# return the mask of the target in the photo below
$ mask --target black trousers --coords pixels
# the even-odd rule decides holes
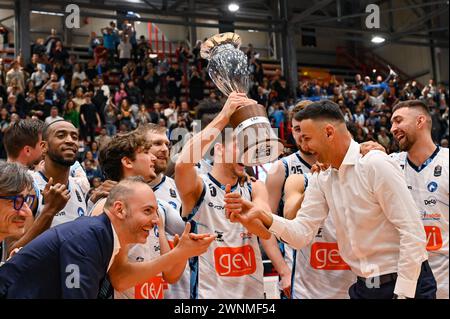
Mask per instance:
[[[365,280],[359,280],[349,288],[349,295],[351,299],[394,299],[394,291],[396,279],[381,285],[377,288],[367,286]],[[435,279],[431,269],[427,261],[423,261],[421,268],[421,272],[417,282],[415,297],[417,299],[436,299],[436,293],[437,287]]]

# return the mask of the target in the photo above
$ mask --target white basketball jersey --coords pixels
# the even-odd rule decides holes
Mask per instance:
[[[349,299],[348,289],[356,280],[356,276],[350,271],[350,267],[346,264],[339,255],[338,247],[336,241],[335,227],[330,216],[329,216],[319,230],[312,243],[299,250],[296,250],[285,244],[285,261],[290,266],[292,271],[291,292],[292,299]],[[290,174],[303,174],[305,178],[305,191],[306,189],[311,166],[301,158],[300,153],[297,152],[282,159],[285,170],[286,179]]]
[[[163,299],[168,285],[162,278],[162,274],[158,274],[158,275],[122,292],[114,291],[114,299]],[[131,263],[149,261],[159,257],[160,255],[159,229],[156,225],[150,232],[150,233],[145,244],[137,244],[130,246],[128,254],[128,261]],[[162,202],[158,201],[159,214],[165,223],[166,206]]]
[[[435,277],[438,287],[437,294],[437,298],[449,299],[449,188],[449,149],[438,147],[434,153],[419,167],[416,166],[408,160],[406,152],[391,154],[391,157],[397,160],[404,173],[407,184],[419,209],[427,237],[427,249],[429,256],[429,263]]]
[[[191,258],[190,262],[191,272],[191,299],[247,299],[264,297],[263,273],[263,265],[257,236],[250,233],[239,223],[231,223],[225,216],[224,204],[225,186],[220,184],[215,178],[209,174],[201,176],[204,185],[202,194],[196,205],[187,219],[192,223],[192,232],[217,234],[216,240],[211,244],[206,253],[198,257]],[[245,183],[243,187],[238,183],[232,187],[232,192],[239,192],[246,200],[251,200],[251,184]]]
[[[160,182],[156,185],[152,187],[153,190],[157,198],[166,202],[170,204],[175,210],[180,211],[181,207],[181,202],[176,186],[175,182],[172,178],[167,176],[163,176]]]
[[[284,168],[284,174],[285,178],[284,181],[292,174],[305,174],[310,172],[311,166],[305,161],[301,158],[300,151],[294,153],[280,159],[281,162]],[[293,261],[295,250],[285,243],[279,242],[280,249],[285,261],[291,270],[293,270]],[[284,204],[285,200],[284,195],[284,183],[283,184],[282,189],[282,193],[281,198],[278,209],[278,215],[283,216]],[[294,271],[291,275],[294,276]]]
[[[196,164],[195,165],[197,172],[198,175],[203,175],[208,174],[211,170],[212,168],[212,164],[208,161],[204,159],[202,159]]]
[[[65,207],[58,213],[57,213],[53,219],[51,226],[52,227],[74,220],[81,216],[88,216],[87,206],[85,200],[85,195],[82,190],[80,186],[73,178],[69,176],[68,183],[68,188],[70,192],[70,198]],[[46,177],[40,172],[34,172],[32,175],[35,183],[39,190],[39,209],[37,215],[40,215],[42,209],[45,204],[43,197],[43,191],[48,181]]]
[[[351,285],[356,282],[356,277],[340,256],[336,239],[335,227],[329,214],[325,221],[314,238],[312,243],[299,250],[293,250],[293,260],[291,290],[292,299],[349,299],[348,289]]]
[[[153,187],[153,190],[158,200],[163,200],[171,205],[176,213],[176,216],[170,214],[175,218],[168,218],[166,224],[166,235],[172,248],[173,246],[173,238],[175,233],[181,235],[184,230],[185,223],[181,217],[181,201],[177,191],[175,181],[171,178],[167,176],[163,176],[161,182]],[[190,271],[188,263],[184,272],[180,279],[174,284],[170,284],[169,287],[164,296],[165,299],[190,299]],[[176,224],[174,228],[174,224]]]

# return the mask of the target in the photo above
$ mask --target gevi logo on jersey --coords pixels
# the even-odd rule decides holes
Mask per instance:
[[[344,261],[340,256],[337,243],[316,242],[312,245],[311,250],[310,264],[314,269],[323,270],[350,270],[350,268]]]
[[[239,247],[220,247],[215,249],[214,253],[215,265],[216,271],[219,276],[236,277],[252,274],[256,271],[256,262],[255,253],[253,249],[250,245]]]

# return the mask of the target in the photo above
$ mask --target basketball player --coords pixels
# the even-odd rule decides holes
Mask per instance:
[[[40,191],[39,198],[39,207],[38,216],[42,213],[42,209],[46,204],[42,193],[48,183],[53,184],[48,186],[64,185],[67,191],[67,196],[70,196],[65,206],[54,217],[51,223],[51,227],[70,221],[87,214],[87,209],[85,201],[85,195],[79,185],[70,175],[70,167],[75,163],[78,150],[78,130],[69,122],[62,120],[58,120],[44,127],[42,135],[43,144],[44,164],[42,168],[38,171],[33,173],[34,180]]]
[[[181,218],[181,200],[178,194],[175,182],[171,177],[165,175],[168,165],[170,150],[170,143],[166,133],[166,128],[152,123],[151,124],[141,125],[138,129],[146,138],[150,145],[150,153],[155,156],[155,170],[156,176],[149,184],[152,188],[158,200],[162,200],[170,204],[179,215],[173,216],[178,219],[178,223],[184,223]],[[186,268],[181,278],[173,284],[170,284],[164,295],[165,299],[190,299],[190,271],[187,264]],[[172,247],[173,244],[173,236],[168,233],[167,237]]]
[[[107,146],[101,149],[99,158],[100,164],[107,178],[113,181],[118,181],[131,176],[140,176],[149,184],[156,176],[154,165],[156,157],[150,153],[150,145],[144,135],[136,131],[115,136]],[[127,250],[129,262],[143,262],[152,260],[161,255],[167,253],[170,249],[166,236],[165,228],[173,235],[182,233],[184,229],[184,223],[179,217],[179,215],[170,204],[158,199],[158,207],[160,227],[152,227],[146,243],[134,245]],[[176,282],[179,278],[183,271],[185,264],[167,274],[164,273],[152,278],[146,278],[145,282],[139,285],[119,291],[116,289],[113,296],[118,299],[128,298],[137,299],[162,299],[164,295],[164,290],[167,289],[167,282],[172,283]],[[103,212],[104,199],[98,201],[92,215],[97,215]],[[115,280],[118,286],[122,286],[121,281],[116,279],[122,275],[114,273],[111,276],[111,283]]]
[[[407,184],[419,209],[427,237],[427,248],[429,256],[429,263],[437,282],[438,288],[436,296],[441,299],[449,298],[449,216],[449,149],[434,145],[431,135],[432,121],[427,107],[423,102],[416,100],[397,103],[393,109],[391,132],[398,143],[402,152],[393,154],[392,157],[397,160],[404,173]]]
[[[238,180],[245,175],[244,165],[237,162],[239,151],[232,133],[229,129],[222,133],[221,138],[214,146],[214,162],[210,173],[203,175],[198,174],[195,166],[201,159],[229,122],[231,116],[238,107],[256,103],[246,98],[245,94],[231,93],[221,111],[207,127],[188,141],[179,155],[175,168],[175,180],[182,202],[182,216],[192,224],[192,229],[194,233],[202,232],[215,233],[217,238],[209,247],[206,253],[190,260],[191,274],[191,299],[219,298],[232,299],[263,298],[264,291],[263,280],[263,265],[257,237],[249,232],[241,225],[230,223],[226,218],[224,207],[224,200],[226,192],[234,192],[262,207],[269,208],[265,201],[268,195],[262,182],[246,182],[242,187]],[[268,232],[263,234],[267,240],[270,236]],[[231,156],[232,160],[227,161]]]

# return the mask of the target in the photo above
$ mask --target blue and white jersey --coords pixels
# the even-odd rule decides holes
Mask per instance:
[[[86,194],[89,192],[90,188],[90,184],[85,171],[81,164],[77,161],[70,167],[70,176],[73,178],[75,182],[79,184],[84,193]]]
[[[348,289],[356,281],[356,277],[340,256],[336,238],[336,231],[330,214],[328,216],[311,243],[299,250],[293,250],[293,257],[291,291],[292,299],[349,299]],[[306,174],[306,180],[312,174]]]
[[[176,186],[174,179],[170,177],[164,175],[161,180],[158,184],[152,187],[156,197],[159,199],[164,201],[168,203],[176,210],[180,212],[181,210],[181,202]],[[181,213],[180,218],[181,220]]]
[[[171,178],[167,176],[163,176],[161,180],[157,185],[153,186],[153,190],[158,200],[162,200],[171,205],[176,213],[176,215],[172,214],[172,218],[167,219],[166,228],[167,237],[172,247],[174,235],[179,233],[180,237],[184,229],[185,222],[181,219],[181,201],[176,186],[175,181]],[[190,271],[188,263],[184,272],[180,279],[174,284],[170,284],[164,295],[165,299],[190,299]],[[178,231],[169,230],[173,225],[174,223]]]
[[[67,187],[70,193],[70,198],[65,207],[59,212],[54,217],[52,222],[51,227],[71,221],[76,219],[81,216],[88,216],[87,206],[85,200],[85,195],[81,187],[73,178],[69,176],[68,183]],[[42,193],[48,181],[46,177],[40,172],[35,172],[32,174],[34,182],[39,190],[39,209],[36,216],[39,216],[45,203]]]
[[[191,258],[190,262],[191,272],[191,299],[239,299],[264,298],[263,269],[262,259],[257,236],[248,232],[240,223],[232,223],[226,218],[224,206],[225,185],[220,184],[211,174],[201,175],[203,183],[203,191],[197,203],[187,219],[192,225],[192,232],[197,233],[207,233],[216,234],[217,238],[209,247],[206,253],[198,257]],[[244,199],[251,200],[251,183],[245,183],[243,187],[238,182],[232,187],[231,192],[239,192]]]
[[[301,156],[300,150],[294,153],[280,159],[280,161],[284,168],[284,180],[282,188],[282,192],[280,202],[278,208],[278,215],[283,217],[284,204],[285,200],[284,195],[284,188],[285,182],[288,177],[293,174],[305,174],[310,172],[311,166]],[[293,270],[293,259],[295,254],[295,250],[288,245],[281,242],[279,242],[279,246],[283,256],[288,266]]]
[[[427,249],[429,257],[429,263],[435,277],[438,287],[437,294],[437,298],[445,299],[449,298],[449,148],[437,147],[434,153],[419,167],[418,167],[408,159],[406,152],[396,153],[389,155],[396,160],[404,173],[405,179],[417,206],[424,225],[427,238]]]

